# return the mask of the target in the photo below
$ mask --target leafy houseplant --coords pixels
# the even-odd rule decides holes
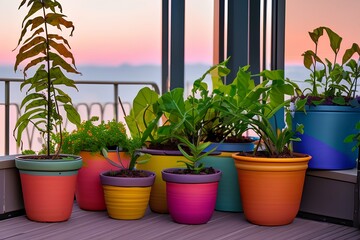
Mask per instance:
[[[360,75],[360,49],[358,43],[353,43],[351,47],[345,50],[342,56],[340,54],[342,39],[340,36],[328,27],[319,27],[308,33],[315,46],[315,50],[308,50],[304,52],[304,66],[310,70],[310,78],[305,80],[311,87],[305,88],[301,97],[303,99],[307,99],[307,105],[303,108],[297,109],[293,123],[303,124],[306,130],[305,134],[301,136],[302,141],[294,143],[294,150],[301,152],[306,152],[313,156],[312,160],[309,164],[309,168],[320,169],[347,169],[354,168],[356,164],[356,153],[351,151],[352,146],[342,141],[350,134],[356,132],[355,125],[360,118],[360,109],[359,98],[356,96],[358,80]],[[320,41],[323,36],[327,36],[333,54],[332,61],[326,58],[322,58],[318,52]]]
[[[323,104],[348,105],[359,106],[359,103],[356,98],[356,91],[358,78],[360,77],[360,68],[359,64],[360,56],[360,49],[358,43],[353,43],[351,47],[346,50],[341,58],[341,64],[338,63],[339,53],[341,46],[342,38],[336,33],[328,27],[319,27],[308,33],[315,45],[315,51],[311,50],[305,51],[303,55],[304,59],[304,66],[311,71],[310,78],[304,81],[309,83],[312,87],[304,89],[303,96],[308,98],[308,103],[316,105]],[[334,55],[332,61],[326,58],[322,59],[318,54],[319,42],[325,31],[330,41],[330,47]],[[352,58],[355,54],[359,55],[357,60]]]
[[[169,212],[175,222],[187,224],[203,224],[209,222],[215,207],[218,184],[221,177],[221,171],[205,165],[200,161],[213,153],[215,149],[204,151],[212,142],[204,142],[205,137],[204,134],[205,116],[213,104],[214,99],[209,96],[207,86],[203,81],[206,75],[220,66],[218,64],[211,68],[200,78],[194,82],[190,95],[184,100],[184,93],[182,88],[178,88],[162,95],[158,100],[160,108],[167,117],[168,123],[161,127],[158,131],[162,134],[170,136],[174,136],[180,141],[178,148],[186,160],[181,160],[186,166],[186,168],[170,168],[162,170],[162,177],[166,184],[166,189]]]
[[[143,87],[137,94],[133,101],[132,108],[129,115],[125,117],[126,122],[132,136],[141,138],[146,144],[146,148],[141,151],[151,154],[151,159],[146,163],[138,165],[137,169],[152,171],[157,175],[160,175],[162,170],[165,168],[185,166],[183,163],[178,162],[179,159],[185,159],[177,148],[178,140],[172,136],[160,133],[161,126],[167,124],[167,116],[165,116],[159,106],[158,101],[160,97],[159,94],[147,87]],[[166,188],[165,183],[162,179],[158,177],[153,184],[150,197],[150,207],[153,212],[162,213],[168,213],[167,201],[166,200]]]
[[[261,72],[262,82],[255,86],[248,68],[249,67],[239,68],[238,78],[236,79],[238,91],[242,93],[242,100],[235,104],[224,99],[222,106],[225,115],[227,110],[227,120],[234,122],[240,122],[256,133],[260,139],[253,152],[236,153],[232,154],[237,171],[242,203],[245,216],[251,222],[260,225],[281,225],[291,223],[299,210],[306,169],[310,156],[292,152],[291,142],[300,140],[295,137],[295,131],[303,131],[301,124],[293,130],[291,120],[291,113],[286,111],[286,125],[281,129],[281,124],[277,119],[276,113],[283,108],[289,108],[290,100],[283,100],[285,95],[294,95],[298,90],[296,85],[285,79],[283,71],[277,70],[270,71],[266,70]],[[304,104],[305,100],[297,101],[298,105]]]
[[[105,158],[102,154],[102,150],[104,149],[108,150],[108,157],[114,160],[117,159],[116,147],[127,140],[127,136],[125,127],[123,123],[114,120],[106,122],[102,121],[98,124],[94,123],[98,120],[98,117],[92,117],[91,119],[82,122],[72,133],[63,132],[62,153],[75,154],[79,154],[83,160],[83,166],[79,171],[76,190],[76,199],[80,208],[84,210],[95,210],[97,211],[106,209],[105,201],[102,187],[99,176],[101,172],[114,168]],[[126,167],[130,164],[124,160],[123,163]]]
[[[211,71],[212,87],[212,92],[208,93],[203,91],[202,98],[209,97],[214,99],[214,105],[209,110],[205,118],[205,134],[206,138],[205,141],[211,141],[217,146],[217,150],[223,151],[228,150],[232,151],[232,146],[238,146],[236,151],[252,150],[254,139],[243,135],[246,130],[246,126],[242,124],[235,124],[231,121],[227,121],[226,116],[223,111],[224,109],[220,107],[223,103],[225,97],[227,102],[231,102],[236,105],[241,103],[243,96],[236,84],[240,84],[237,80],[240,76],[239,74],[230,85],[224,85],[222,78],[227,76],[230,72],[226,65],[229,59],[219,64],[215,71]],[[236,143],[246,143],[241,145]],[[238,74],[242,73],[240,70]],[[210,96],[206,95],[210,93]]]
[[[16,122],[14,134],[20,146],[22,133],[30,122],[39,131],[45,140],[46,156],[22,156],[15,158],[16,165],[20,170],[25,207],[28,218],[32,220],[50,222],[67,220],[70,216],[72,208],[77,172],[82,163],[81,157],[59,155],[60,145],[55,154],[51,155],[51,135],[58,131],[61,137],[62,133],[61,125],[64,119],[60,114],[60,104],[62,104],[69,121],[76,124],[80,124],[80,116],[72,105],[72,101],[69,95],[65,93],[64,88],[68,87],[76,89],[75,83],[64,75],[63,70],[70,73],[79,74],[75,66],[75,61],[70,49],[68,41],[56,32],[50,32],[54,27],[60,30],[64,27],[71,29],[71,36],[74,29],[73,23],[65,19],[65,15],[62,14],[62,5],[55,0],[23,0],[19,8],[27,4],[29,10],[23,21],[21,34],[18,43],[19,51],[17,55],[14,70],[16,71],[21,63],[26,63],[23,71],[25,79],[20,88],[28,87],[27,93],[20,106],[26,111]],[[28,70],[37,67],[36,71],[32,77],[26,79]],[[41,174],[37,173],[40,169]]]

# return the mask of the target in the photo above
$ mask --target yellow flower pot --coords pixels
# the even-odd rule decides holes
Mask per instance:
[[[109,172],[105,172],[100,174],[101,182],[103,186],[104,194],[105,201],[107,210],[109,217],[116,219],[127,220],[133,220],[142,218],[145,214],[149,201],[151,189],[155,179],[155,174],[151,172],[146,171],[144,172],[148,172],[148,177],[124,177],[110,176]]]

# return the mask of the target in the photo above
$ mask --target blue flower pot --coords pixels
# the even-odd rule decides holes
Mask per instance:
[[[293,124],[304,124],[304,134],[299,136],[303,141],[293,143],[294,151],[297,152],[306,153],[312,156],[312,158],[309,162],[309,168],[314,169],[333,170],[350,169],[356,167],[357,151],[351,151],[354,144],[350,143],[345,143],[344,140],[348,135],[358,132],[355,128],[356,123],[360,120],[360,108],[353,108],[349,106],[311,106],[306,108],[306,113],[300,111],[296,111],[295,116],[293,120]]]

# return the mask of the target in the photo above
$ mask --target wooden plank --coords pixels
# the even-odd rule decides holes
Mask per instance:
[[[96,212],[80,210],[75,203],[73,213],[69,221],[58,223],[41,223],[30,221],[24,216],[4,220],[0,222],[0,239],[16,240],[33,239],[61,240],[66,239],[142,239],[147,240],[172,239],[197,240],[202,239],[213,240],[262,239],[284,239],[288,240],[297,239],[360,239],[360,230],[353,227],[346,226],[297,218],[289,225],[273,227],[260,226],[249,223],[245,218],[243,213],[232,213],[215,211],[212,218],[207,224],[199,225],[186,225],[175,223],[168,214],[162,214],[152,213],[149,209],[144,218],[140,220],[117,220],[109,218],[105,210]]]

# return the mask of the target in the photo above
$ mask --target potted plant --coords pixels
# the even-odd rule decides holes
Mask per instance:
[[[116,161],[117,157],[116,147],[127,139],[126,130],[124,124],[115,120],[107,121],[108,122],[102,121],[98,124],[94,123],[98,121],[98,117],[93,117],[88,120],[81,123],[75,130],[70,133],[66,132],[63,134],[62,153],[81,155],[83,161],[83,165],[78,174],[76,189],[76,199],[77,203],[81,209],[94,211],[105,210],[106,208],[103,191],[99,178],[99,174],[104,171],[114,168],[105,158],[102,154],[102,149],[108,149],[107,157]],[[124,160],[122,162],[125,167],[128,167],[129,163]]]
[[[315,46],[315,50],[308,50],[303,54],[305,67],[310,70],[310,78],[304,81],[310,84],[310,87],[304,89],[301,98],[307,99],[307,105],[302,109],[297,109],[293,123],[296,124],[303,124],[305,128],[305,134],[301,136],[303,141],[294,143],[294,151],[306,152],[313,156],[312,160],[309,164],[309,168],[316,169],[327,169],[331,170],[350,169],[356,167],[356,153],[351,151],[352,145],[348,144],[343,141],[349,134],[356,133],[355,124],[360,118],[359,98],[355,96],[360,72],[360,49],[358,43],[353,43],[351,47],[345,50],[344,54],[341,57],[340,53],[342,38],[328,27],[319,27],[308,33]],[[328,37],[331,50],[333,54],[332,61],[319,55],[320,40],[325,35]]]
[[[205,159],[201,160],[206,166],[212,166],[222,171],[222,176],[219,182],[218,192],[215,209],[222,211],[241,212],[242,210],[239,187],[236,170],[232,156],[233,153],[243,151],[249,151],[253,150],[254,146],[255,137],[250,137],[246,135],[247,125],[240,122],[228,121],[227,108],[221,106],[226,102],[230,102],[235,106],[241,108],[245,101],[245,90],[238,85],[252,83],[245,88],[249,89],[255,86],[254,82],[243,80],[244,77],[250,79],[250,74],[244,70],[250,67],[248,66],[239,69],[234,80],[230,84],[226,85],[222,82],[222,77],[226,77],[230,71],[226,66],[228,60],[223,61],[225,62],[220,63],[218,68],[210,72],[212,80],[212,93],[204,92],[200,95],[202,99],[210,97],[214,101],[205,118],[205,137],[204,142],[208,141],[212,142],[208,149],[216,147],[216,151],[221,152],[221,155],[210,156]],[[201,83],[205,85],[207,83]]]
[[[236,105],[241,105],[244,95],[244,94],[238,86],[240,84],[243,77],[248,77],[241,67],[232,83],[225,85],[222,78],[225,78],[230,72],[226,65],[230,58],[214,67],[204,74],[203,78],[204,80],[206,74],[211,74],[212,86],[212,90],[210,94],[208,91],[201,94],[201,99],[209,97],[213,99],[214,105],[209,110],[205,118],[205,141],[209,141],[213,143],[210,147],[216,146],[218,151],[232,152],[252,150],[254,146],[254,139],[245,135],[246,129],[245,125],[227,121],[226,116],[223,112],[224,108],[221,108],[224,98]],[[203,86],[207,84],[202,81]]]
[[[131,138],[127,138],[125,141],[121,142],[119,147],[124,154],[117,154],[118,159],[118,163],[108,158],[106,149],[103,149],[103,154],[111,165],[119,168],[119,170],[111,170],[100,173],[100,177],[103,188],[108,215],[112,218],[117,219],[130,220],[142,218],[144,215],[148,206],[151,189],[155,179],[155,173],[148,171],[135,169],[136,164],[140,164],[149,160],[149,156],[146,154],[141,154],[137,151],[142,147],[143,143],[140,138]],[[125,159],[126,164],[123,163]]]
[[[206,167],[199,160],[205,158],[214,152],[215,148],[208,151],[204,151],[211,143],[202,141],[204,137],[203,133],[204,123],[204,117],[211,106],[212,102],[212,98],[208,98],[206,102],[195,97],[200,92],[206,87],[202,82],[201,78],[194,82],[193,88],[189,97],[185,101],[183,88],[176,88],[160,97],[159,102],[163,112],[168,115],[169,124],[161,127],[161,131],[165,132],[178,138],[180,142],[177,146],[187,161],[179,160],[186,165],[186,168],[170,168],[162,170],[162,177],[166,184],[166,193],[169,212],[173,220],[178,223],[187,224],[202,224],[206,223],[210,220],[215,207],[217,193],[218,183],[221,177],[221,171],[210,167]],[[181,129],[181,134],[177,135],[178,130]]]
[[[50,32],[53,27],[59,29],[66,28],[71,29],[71,36],[74,29],[73,23],[65,19],[60,2],[48,0],[33,0],[29,1],[23,0],[18,8],[28,5],[29,11],[23,20],[22,31],[18,43],[19,51],[17,55],[14,70],[16,71],[21,63],[26,63],[23,69],[24,81],[21,85],[21,89],[28,87],[26,94],[20,106],[25,112],[17,121],[15,126],[14,135],[19,146],[21,142],[21,137],[23,132],[30,123],[40,132],[45,141],[44,147],[45,155],[32,155],[20,156],[15,159],[15,163],[20,172],[25,209],[28,218],[35,221],[48,222],[64,221],[70,218],[72,210],[77,173],[82,164],[81,156],[59,155],[60,145],[52,146],[52,137],[57,131],[62,138],[62,124],[64,117],[60,115],[60,108],[64,108],[68,120],[75,124],[80,124],[80,117],[73,106],[70,96],[63,90],[67,87],[76,89],[75,83],[64,75],[63,70],[70,73],[80,74],[76,69],[74,57],[69,50],[70,46],[65,38],[55,32]],[[27,78],[28,70],[37,67],[36,71],[32,77]],[[51,151],[57,146],[56,153]]]
[[[160,98],[159,94],[147,87],[143,87],[138,93],[134,99],[130,113],[125,118],[127,125],[132,136],[140,138],[146,143],[146,148],[141,149],[143,153],[151,154],[150,160],[143,164],[137,166],[137,169],[145,170],[154,172],[158,177],[164,168],[177,167],[184,166],[183,163],[178,162],[179,158],[185,160],[181,155],[177,148],[178,140],[167,135],[163,135],[159,134],[159,128],[166,123],[166,118],[159,107],[158,99]],[[152,211],[158,213],[168,213],[168,210],[166,198],[166,186],[164,181],[160,177],[156,178],[151,190],[150,200],[149,204]]]
[[[305,154],[295,153],[292,150],[291,142],[301,140],[295,137],[295,132],[303,132],[303,126],[299,125],[294,130],[291,123],[292,117],[290,111],[286,111],[286,125],[283,127],[276,114],[278,110],[289,107],[290,100],[284,100],[284,95],[293,95],[297,86],[285,79],[284,80],[283,71],[277,70],[271,71],[265,70],[259,74],[263,77],[262,83],[246,91],[245,101],[241,108],[227,101],[224,105],[228,110],[228,114],[231,121],[240,121],[257,134],[260,139],[253,152],[248,152],[236,153],[232,155],[237,169],[242,203],[244,214],[247,220],[255,224],[262,225],[282,225],[291,223],[295,217],[299,209],[304,182],[305,174],[310,156]],[[297,101],[298,105],[304,104],[304,101]],[[252,81],[248,78],[244,78],[243,81],[247,81]],[[248,86],[245,82],[244,86]]]
[[[166,96],[160,96],[154,91],[146,87],[139,91],[133,102],[133,107],[128,115],[125,119],[132,135],[141,137],[146,143],[146,149],[141,150],[145,153],[151,154],[151,160],[144,164],[138,166],[139,169],[155,171],[156,175],[160,175],[162,170],[166,168],[185,167],[184,162],[186,159],[179,150],[177,146],[180,142],[175,136],[181,136],[186,137],[186,124],[182,124],[183,119],[175,114],[170,114],[164,110],[169,103],[168,100],[164,100]],[[168,213],[166,197],[166,184],[161,178],[157,178],[153,186],[150,199],[150,207],[152,211],[159,213]],[[217,68],[222,67],[219,65],[215,65],[208,70],[197,82],[203,84],[204,77],[211,72],[215,72]],[[184,94],[183,90],[179,89],[170,92],[176,96],[175,101],[185,101],[179,95]],[[210,97],[205,100],[211,102]],[[177,126],[173,128],[170,126]]]

